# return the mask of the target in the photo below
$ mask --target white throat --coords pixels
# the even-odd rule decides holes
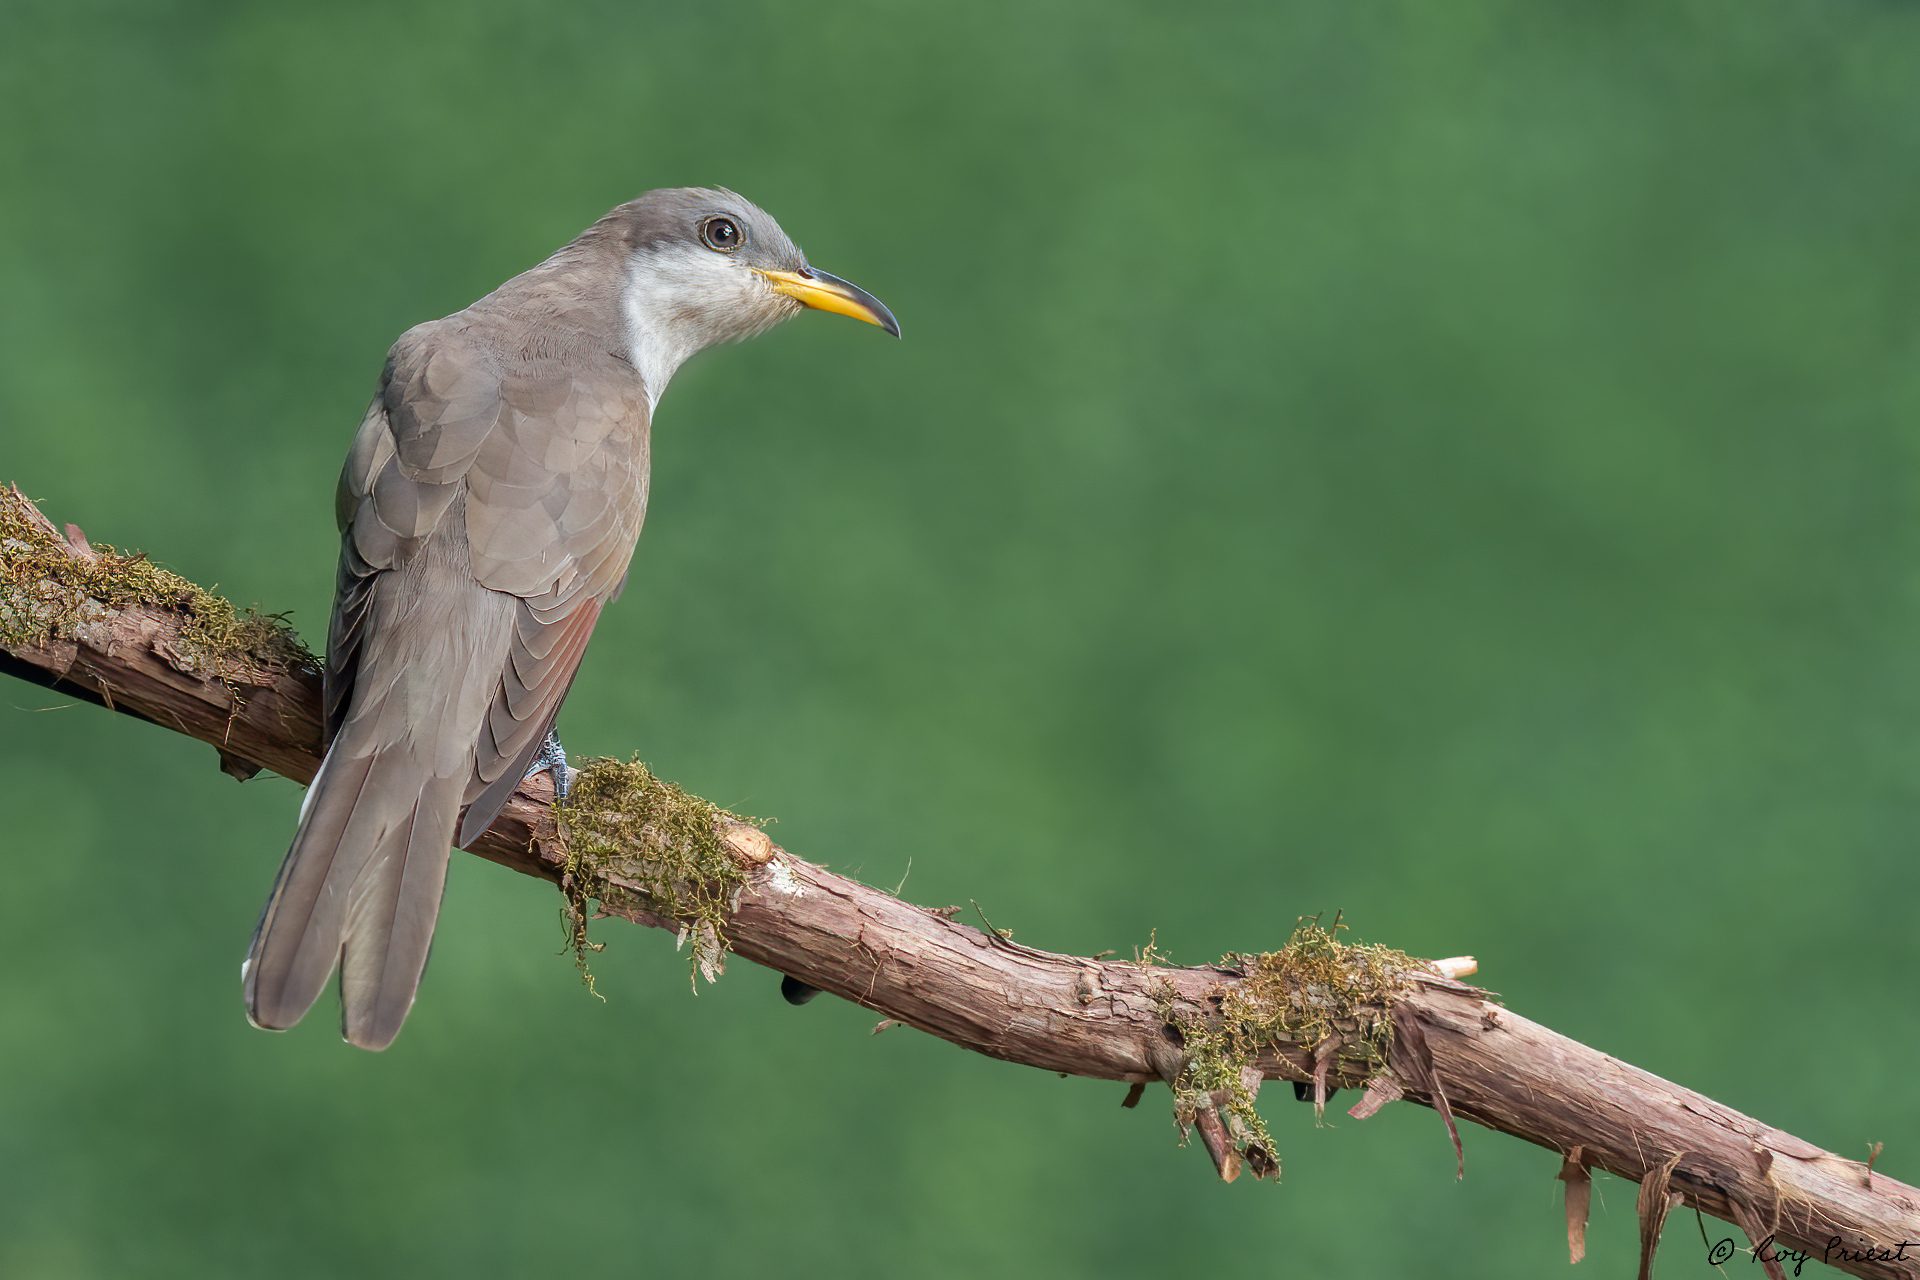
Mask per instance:
[[[683,283],[673,278],[673,274],[659,272],[656,260],[637,258],[630,264],[622,303],[631,362],[641,378],[651,410],[656,407],[675,371],[698,348],[686,327],[665,323],[662,318],[673,314],[673,297]]]
[[[631,361],[643,381],[651,406],[657,405],[671,377],[688,357],[710,346],[754,336],[799,310],[798,304],[776,292],[759,273],[733,257],[688,244],[636,254],[630,262],[621,303]]]

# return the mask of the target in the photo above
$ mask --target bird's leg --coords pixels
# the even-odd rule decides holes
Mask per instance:
[[[542,772],[551,772],[556,799],[564,801],[570,793],[572,784],[578,772],[569,765],[566,754],[556,732],[550,730],[524,777],[530,778]]]

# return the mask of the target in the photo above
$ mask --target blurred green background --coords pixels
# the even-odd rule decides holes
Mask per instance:
[[[820,265],[872,288],[902,316],[906,341],[817,317],[693,363],[661,408],[649,530],[561,723],[576,753],[640,752],[668,778],[777,824],[789,848],[929,905],[974,899],[1025,942],[1081,952],[1158,941],[1184,962],[1279,944],[1299,914],[1342,909],[1359,936],[1433,955],[1472,953],[1517,1011],[1849,1155],[1885,1139],[1887,1172],[1915,1178],[1920,762],[1920,374],[1912,316],[1920,201],[1920,10],[1851,0],[1259,5],[450,3],[259,6],[4,0],[0,42],[0,471],[65,519],[323,634],[333,568],[332,481],[390,340],[412,323],[457,309],[647,186],[721,182],[772,209]],[[234,785],[205,748],[13,682],[1,689],[0,1275],[28,1277],[548,1273],[929,1275],[1550,1274],[1565,1263],[1554,1155],[1472,1127],[1461,1185],[1437,1117],[1408,1106],[1362,1124],[1272,1098],[1286,1181],[1220,1187],[1199,1150],[1177,1151],[1164,1093],[1122,1112],[1122,1089],[987,1062],[833,1000],[795,1011],[744,961],[696,999],[665,935],[607,925],[598,1003],[574,980],[551,891],[470,858],[457,860],[424,996],[396,1049],[376,1058],[339,1044],[331,1004],[289,1036],[258,1035],[242,1021],[237,967],[299,802],[284,780]],[[1632,1267],[1634,1186],[1601,1180],[1588,1267]],[[1708,1274],[1691,1221],[1671,1231],[1661,1273]]]

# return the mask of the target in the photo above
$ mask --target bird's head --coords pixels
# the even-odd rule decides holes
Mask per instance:
[[[816,269],[770,215],[734,192],[712,188],[677,188],[652,191],[614,211],[624,228],[629,254],[621,303],[637,365],[655,397],[681,361],[705,347],[752,337],[807,308],[849,316],[879,326],[897,338],[901,330],[889,309],[875,297],[847,281]]]

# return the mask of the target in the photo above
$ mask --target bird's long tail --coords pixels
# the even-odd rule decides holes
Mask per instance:
[[[243,981],[249,1018],[258,1027],[279,1030],[296,1024],[320,994],[340,960],[343,1036],[361,1048],[382,1049],[392,1042],[408,1014],[424,970],[447,873],[450,845],[465,787],[465,774],[439,775],[416,745],[381,734],[370,715],[344,723],[309,791],[296,833],[252,941]]]

